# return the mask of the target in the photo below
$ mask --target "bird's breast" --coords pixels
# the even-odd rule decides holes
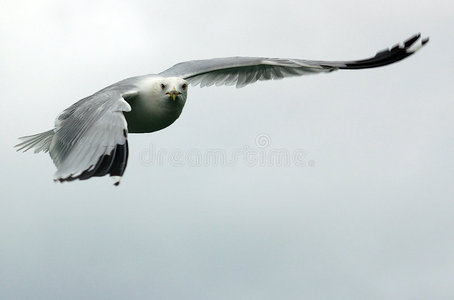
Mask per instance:
[[[128,132],[133,133],[145,133],[157,131],[167,127],[173,123],[180,115],[184,106],[184,102],[180,99],[175,101],[149,101],[146,99],[135,99],[130,102],[131,108],[131,112],[124,112],[124,114],[128,124]]]

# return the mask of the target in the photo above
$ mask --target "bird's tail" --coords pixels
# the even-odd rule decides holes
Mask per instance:
[[[44,152],[48,152],[53,137],[55,133],[56,132],[52,129],[38,134],[28,136],[20,137],[21,142],[13,147],[17,147],[17,151],[22,151],[24,152],[33,148],[35,153],[38,153],[42,151]]]

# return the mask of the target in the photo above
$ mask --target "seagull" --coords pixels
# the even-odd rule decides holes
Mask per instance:
[[[128,133],[145,133],[157,131],[166,128],[178,119],[186,102],[189,84],[202,87],[225,85],[240,88],[258,81],[279,79],[309,74],[326,73],[342,69],[364,69],[385,66],[399,61],[413,54],[428,42],[429,38],[421,38],[421,34],[416,34],[403,42],[392,47],[381,51],[371,58],[351,61],[320,61],[296,59],[253,57],[234,57],[187,61],[179,63],[160,73],[128,78],[113,84],[73,104],[57,116],[54,128],[44,132],[19,138],[21,142],[15,146],[19,152],[34,149],[35,153],[48,152],[57,169],[53,180],[61,182],[86,179],[110,175],[114,180],[114,185],[118,185],[126,169],[128,157]]]

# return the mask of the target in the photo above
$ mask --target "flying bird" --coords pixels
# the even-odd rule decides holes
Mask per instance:
[[[62,182],[77,180],[84,180],[109,174],[114,180],[115,185],[119,184],[127,165],[128,155],[128,133],[146,133],[161,130],[172,124],[180,115],[186,102],[189,84],[204,86],[235,85],[240,88],[260,80],[270,80],[316,73],[325,73],[343,69],[360,69],[373,68],[392,64],[413,54],[428,42],[429,38],[421,38],[421,34],[416,34],[402,43],[381,51],[371,58],[351,61],[319,61],[295,59],[252,57],[235,57],[188,61],[179,63],[160,73],[134,77],[117,82],[75,103],[58,115],[53,129],[33,135],[21,137],[21,142],[15,146],[19,150],[26,151],[33,148],[35,153],[43,151],[49,153],[57,169],[53,180]]]

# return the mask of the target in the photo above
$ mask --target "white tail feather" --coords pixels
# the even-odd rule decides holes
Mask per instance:
[[[20,137],[21,142],[15,146],[17,149],[17,151],[22,151],[24,152],[33,148],[35,153],[38,153],[42,151],[44,152],[48,152],[50,144],[55,133],[53,129],[48,131],[47,131],[37,134],[28,136]]]

